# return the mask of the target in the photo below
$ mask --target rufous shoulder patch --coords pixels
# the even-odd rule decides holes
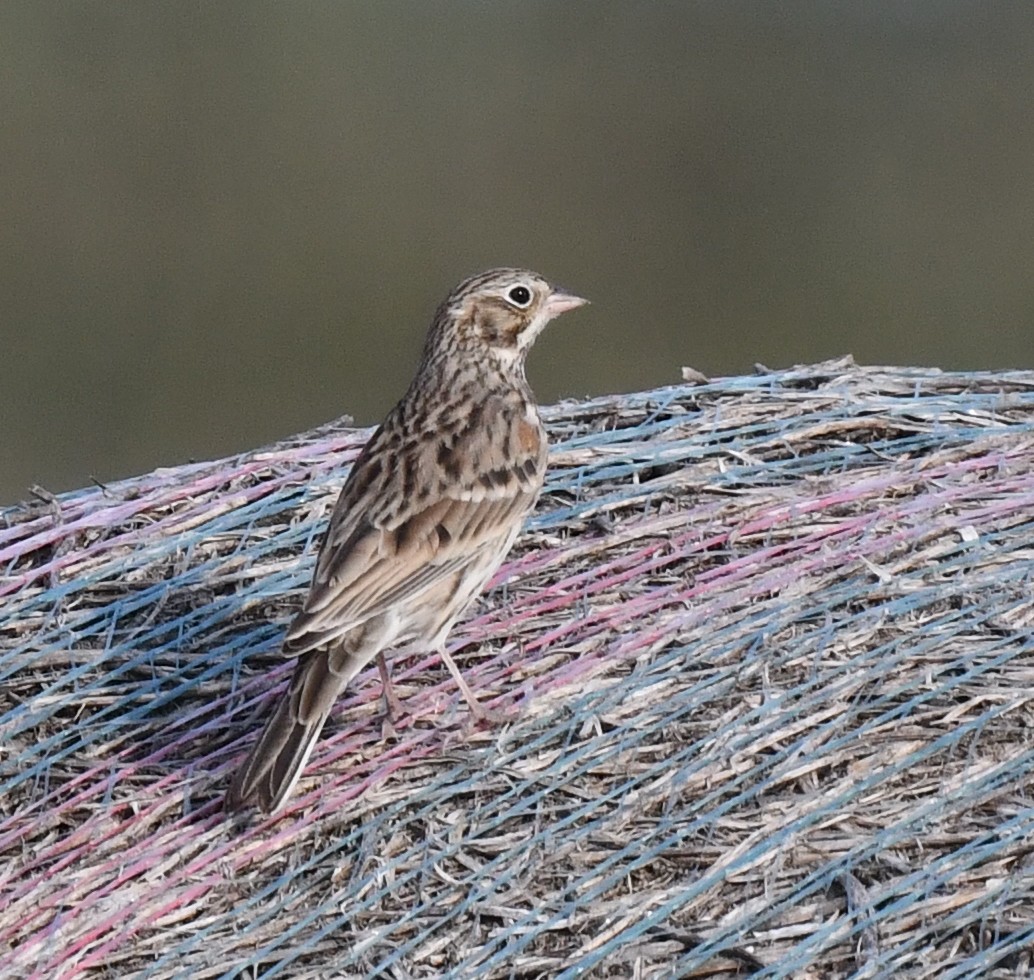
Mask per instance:
[[[537,455],[539,451],[541,438],[538,427],[534,425],[526,419],[522,419],[518,422],[517,433],[517,439],[521,450],[528,455]]]

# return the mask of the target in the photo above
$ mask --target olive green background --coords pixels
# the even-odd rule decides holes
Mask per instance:
[[[648,2],[335,2],[320,3],[24,3],[0,10],[0,283],[0,504],[21,499],[32,482],[57,490],[261,445],[347,412],[363,423],[376,421],[408,384],[433,307],[460,277],[498,263],[527,265],[593,299],[593,306],[557,321],[533,352],[528,372],[542,400],[673,383],[686,363],[712,375],[748,371],[757,360],[776,367],[851,352],[861,362],[933,364],[954,368],[1034,367],[1034,4],[887,0]]]

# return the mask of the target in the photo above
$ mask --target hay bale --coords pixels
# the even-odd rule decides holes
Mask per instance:
[[[555,447],[545,496],[494,590],[453,636],[453,649],[483,701],[514,712],[513,724],[471,731],[463,702],[435,655],[394,662],[394,676],[409,713],[383,737],[376,670],[365,671],[337,709],[287,810],[273,819],[230,822],[219,809],[227,779],[289,672],[277,643],[308,582],[316,544],[346,467],[369,433],[335,425],[239,458],[178,467],[5,510],[0,521],[0,976],[684,977],[1023,976],[1034,948],[1034,656],[1034,374],[859,368],[846,361],[558,406],[547,413]]]

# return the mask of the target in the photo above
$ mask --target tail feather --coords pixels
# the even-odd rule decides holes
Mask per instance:
[[[245,761],[236,773],[226,797],[226,808],[236,810],[248,804],[255,804],[268,813],[278,809],[297,783],[338,694],[347,680],[332,668],[330,652],[325,651],[313,651],[300,657],[289,691],[282,698]]]
[[[293,720],[289,699],[285,697],[280,703],[245,762],[236,773],[226,797],[226,808],[232,810],[240,809],[249,804],[256,804],[266,812],[272,812],[279,808],[299,779],[327,717],[321,716],[306,724]]]

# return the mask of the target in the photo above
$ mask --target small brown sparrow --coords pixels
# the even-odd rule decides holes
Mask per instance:
[[[552,285],[534,272],[496,268],[460,283],[437,310],[426,341],[420,366],[409,389],[367,443],[343,486],[321,546],[311,587],[302,609],[287,631],[283,651],[298,658],[291,685],[233,780],[225,802],[231,810],[253,803],[270,813],[282,804],[298,780],[333,704],[348,682],[376,656],[388,699],[392,697],[382,653],[439,651],[477,717],[485,715],[443,646],[450,629],[502,563],[543,485],[548,443],[533,394],[525,377],[525,357],[537,336],[551,319],[587,302]]]

